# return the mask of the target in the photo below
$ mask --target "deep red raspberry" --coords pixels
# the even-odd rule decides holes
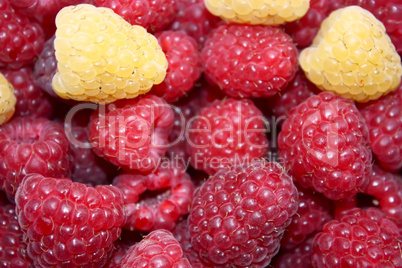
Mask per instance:
[[[124,192],[127,215],[127,223],[124,228],[130,230],[150,231],[158,229],[163,229],[172,230],[179,218],[187,214],[193,197],[194,187],[189,176],[181,165],[173,162],[167,162],[162,164],[155,172],[147,175],[143,175],[139,173],[127,174],[120,175],[114,179],[113,184]]]
[[[221,88],[226,95],[239,98],[256,97],[269,97],[274,95],[286,86],[288,82],[292,80],[296,72],[298,52],[290,37],[280,28],[268,26],[258,26],[231,24],[227,24],[218,27],[212,31],[210,36],[207,40],[201,54],[201,59],[204,66],[206,78]]]
[[[317,191],[324,194],[327,198],[335,200],[349,198],[364,190],[368,183],[371,169],[372,154],[368,146],[368,130],[364,120],[355,106],[353,102],[328,92],[323,92],[318,95],[312,96],[292,110],[283,124],[282,129],[278,137],[278,145],[281,160],[289,172],[302,187],[313,188]]]
[[[195,40],[184,32],[174,31],[164,31],[154,35],[157,37],[159,44],[166,56],[168,63],[167,75],[162,83],[152,87],[151,93],[161,97],[170,103],[176,101],[193,88],[195,82],[200,78],[201,72],[201,64],[199,54]]]
[[[113,249],[113,242],[119,238],[121,231],[121,227],[125,222],[126,217],[123,205],[123,193],[115,187],[109,185],[105,186],[89,187],[79,183],[73,183],[70,179],[45,177],[36,174],[32,174],[25,177],[16,194],[17,213],[19,222],[24,234],[24,239],[27,243],[27,252],[36,267],[59,267],[63,266],[74,267],[102,267],[108,259]]]
[[[174,120],[174,114],[171,107],[162,99],[153,95],[148,95],[129,100],[124,100],[113,103],[106,106],[102,106],[94,112],[89,125],[89,135],[90,141],[96,154],[103,157],[115,165],[120,167],[138,170],[144,172],[148,172],[154,169],[167,150],[168,139]]]
[[[155,230],[146,236],[141,242],[130,248],[127,254],[123,259],[119,267],[123,268],[138,267],[155,267],[178,268],[191,268],[191,266],[187,259],[183,258],[183,252],[178,242],[168,230]]]
[[[314,236],[311,236],[305,241],[301,244],[290,250],[281,250],[278,255],[276,255],[273,261],[273,267],[278,268],[308,268],[312,267],[311,260],[311,256],[313,251],[312,246]]]
[[[402,256],[400,252],[400,240],[398,228],[394,222],[388,219],[382,211],[376,208],[370,208],[365,211],[359,208],[353,208],[339,220],[331,221],[325,225],[323,232],[317,234],[314,239],[313,244],[313,252],[312,259],[313,267],[402,267]]]
[[[265,121],[262,114],[251,100],[237,100],[230,98],[222,100],[216,100],[209,106],[201,109],[188,130],[188,141],[187,148],[189,153],[192,166],[197,169],[205,171],[209,174],[213,174],[222,168],[229,166],[238,165],[256,158],[264,157],[268,148],[268,142],[265,131]]]
[[[121,243],[118,239],[114,244],[114,248],[113,253],[106,265],[103,267],[108,268],[115,268],[119,266],[123,258],[124,258],[128,251],[130,247],[130,246],[124,243]]]
[[[24,67],[17,70],[7,69],[1,69],[0,71],[14,87],[14,93],[17,99],[16,110],[14,116],[48,117],[49,118],[52,113],[52,107],[50,101],[40,87],[36,85],[34,80],[33,71],[31,67]]]
[[[281,248],[286,249],[294,248],[304,242],[309,236],[315,232],[322,231],[324,224],[333,219],[332,212],[332,202],[319,193],[298,187],[299,197],[299,204],[297,214],[293,216],[291,224],[287,227],[281,242]]]
[[[14,195],[18,187],[25,175],[32,173],[40,174],[45,176],[60,177],[68,176],[70,173],[70,162],[67,154],[68,150],[68,142],[62,126],[55,122],[42,118],[35,119],[28,117],[16,118],[4,125],[0,127],[0,187],[5,190],[10,200],[13,200]]]
[[[292,216],[296,213],[298,204],[297,190],[293,183],[292,178],[285,173],[283,167],[276,163],[270,163],[263,161],[256,161],[247,166],[238,166],[231,169],[222,169],[204,183],[195,193],[189,217],[189,228],[192,246],[199,256],[208,266],[215,265],[225,265],[225,267],[267,267],[274,255],[278,252],[282,235],[285,229],[289,225]]]
[[[15,205],[5,205],[0,207],[0,262],[0,267],[21,268],[26,268],[30,267],[30,262],[25,259],[24,256],[26,249],[26,245],[23,241],[23,233],[20,227],[18,222],[18,218],[15,212]]]
[[[0,45],[1,49],[0,58],[0,67],[19,68],[25,64],[32,63],[42,50],[44,43],[44,34],[40,25],[32,20],[29,19],[13,8],[10,4],[10,0],[0,0]]]
[[[362,104],[358,106],[359,110],[365,119],[370,133],[369,144],[373,153],[377,158],[382,167],[390,171],[395,172],[402,168],[402,82],[397,90],[377,100]]]
[[[180,30],[185,32],[196,40],[198,44],[198,48],[201,50],[211,30],[217,26],[222,20],[218,17],[211,14],[206,8],[203,0],[178,0],[178,11],[175,19],[171,27],[172,30]]]

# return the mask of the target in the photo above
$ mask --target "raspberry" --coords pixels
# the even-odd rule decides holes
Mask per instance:
[[[113,242],[119,238],[121,231],[121,227],[124,223],[126,218],[123,206],[123,193],[115,187],[109,186],[88,187],[79,183],[73,183],[70,179],[45,177],[41,175],[32,174],[25,177],[17,191],[15,200],[18,219],[24,234],[24,241],[27,241],[27,252],[36,267],[53,267],[57,266],[80,267],[102,267],[108,259],[113,248]]]
[[[268,27],[230,24],[220,26],[212,31],[210,36],[207,40],[201,54],[201,59],[204,66],[206,78],[221,88],[226,95],[239,98],[256,97],[269,97],[274,95],[286,86],[288,82],[292,80],[296,72],[297,60],[297,50],[291,39],[282,29],[275,27]]]
[[[115,268],[119,266],[123,258],[124,258],[128,251],[130,247],[127,245],[123,243],[119,242],[119,240],[116,240],[114,244],[114,248],[113,253],[106,265],[103,267],[108,268]]]
[[[155,230],[146,236],[141,242],[130,248],[126,255],[121,262],[120,267],[124,268],[133,267],[146,267],[187,268],[191,268],[191,266],[187,259],[183,258],[183,253],[180,245],[170,232],[166,230]]]
[[[68,176],[70,172],[70,163],[67,155],[68,147],[68,141],[64,133],[63,127],[57,123],[43,118],[36,119],[28,117],[20,117],[12,120],[0,128],[0,167],[0,185],[1,189],[5,190],[10,200],[14,200],[14,195],[18,187],[25,175],[32,173],[40,174],[45,176],[60,177]]]
[[[56,16],[56,38],[54,43],[58,65],[58,70],[53,79],[53,87],[56,93],[62,98],[83,101],[91,101],[97,103],[110,103],[117,99],[134,98],[149,91],[153,84],[160,84],[166,75],[167,61],[165,56],[157,42],[156,38],[150,34],[141,26],[132,26],[109,8],[98,8],[91,5],[83,4],[64,8]]]
[[[226,1],[216,0],[205,0],[205,4],[208,10],[213,14],[226,20],[239,23],[271,25],[281,24],[288,21],[294,21],[304,16],[309,8],[309,4],[310,0],[301,0],[297,1],[287,0],[282,1],[270,0],[262,0],[258,1],[246,0],[245,1],[239,0]]]
[[[358,106],[359,110],[365,119],[370,133],[369,144],[374,154],[383,168],[392,171],[397,171],[402,168],[402,88],[402,84],[400,84],[397,90],[375,101],[368,102],[362,105]]]
[[[278,255],[275,256],[273,263],[273,267],[278,268],[307,268],[312,267],[311,260],[311,256],[313,251],[313,247],[312,243],[313,243],[314,236],[311,236],[305,241],[301,244],[290,250],[283,251],[281,250]]]
[[[0,58],[0,67],[19,68],[25,64],[32,63],[42,50],[44,43],[44,34],[42,29],[39,24],[29,19],[13,8],[10,4],[10,0],[0,0],[0,45],[1,49]]]
[[[196,40],[198,44],[198,48],[201,49],[204,45],[205,41],[211,30],[217,26],[222,20],[211,14],[206,8],[203,0],[178,0],[178,12],[176,16],[175,20],[171,26],[171,29],[176,31],[180,30],[185,32]]]
[[[190,157],[192,166],[197,169],[204,171],[211,175],[215,173],[220,169],[229,166],[238,165],[252,160],[253,159],[264,157],[268,149],[268,142],[265,127],[266,122],[262,114],[251,100],[237,100],[229,98],[223,100],[216,100],[209,106],[201,109],[188,130],[188,142],[187,147]]]
[[[389,38],[382,23],[375,18],[370,12],[357,6],[350,6],[332,12],[330,16],[324,20],[318,33],[313,42],[312,46],[303,50],[300,55],[299,61],[308,78],[321,89],[334,92],[347,98],[362,102],[377,99],[393,90],[399,85],[402,72],[401,60]]]
[[[349,198],[364,190],[368,183],[371,170],[372,155],[368,146],[368,130],[364,120],[352,102],[328,92],[323,92],[318,95],[312,96],[291,111],[284,123],[278,137],[278,143],[279,151],[283,164],[294,178],[302,187],[313,188],[318,192],[323,193],[327,198],[335,200]]]
[[[174,31],[165,31],[156,34],[159,44],[166,56],[168,63],[167,75],[163,82],[153,87],[151,93],[159,96],[163,98],[168,102],[172,102],[177,101],[180,97],[184,96],[187,92],[193,88],[194,84],[199,78],[201,75],[201,64],[196,42],[193,38],[182,32]]]
[[[299,197],[299,207],[296,215],[292,217],[292,221],[287,228],[281,241],[281,248],[286,249],[291,249],[303,243],[308,237],[310,235],[318,231],[322,231],[324,224],[333,219],[332,212],[332,202],[322,195],[316,192],[298,187]]]
[[[204,183],[195,193],[189,217],[189,228],[192,246],[207,266],[222,265],[233,267],[266,267],[270,262],[272,257],[278,252],[282,235],[297,210],[297,190],[292,181],[291,177],[287,175],[279,164],[262,161],[256,161],[247,166],[237,166],[230,170],[222,169]]]
[[[26,250],[26,245],[23,241],[23,233],[20,227],[18,222],[18,218],[15,212],[15,205],[4,205],[0,207],[0,249],[0,267],[11,267],[26,268],[30,267],[30,263],[24,258],[24,254]]]
[[[313,243],[313,250],[312,261],[313,267],[402,267],[402,257],[400,251],[400,244],[398,230],[394,222],[386,218],[385,214],[381,210],[374,208],[370,208],[364,211],[359,208],[355,208],[350,210],[339,220],[332,221],[326,224],[323,231],[315,236]]]
[[[13,86],[12,85],[4,76],[1,72],[0,74],[0,126],[8,121],[13,115],[15,113],[16,99]]]
[[[47,117],[48,119],[52,113],[52,107],[50,102],[48,98],[43,93],[41,88],[36,85],[34,81],[33,70],[29,67],[24,67],[17,70],[8,69],[4,69],[0,70],[4,75],[9,82],[13,85],[14,89],[14,93],[17,99],[16,105],[15,116]]]
[[[176,221],[182,216],[187,214],[193,197],[194,186],[191,181],[189,176],[181,165],[175,166],[174,162],[168,162],[166,168],[163,164],[153,173],[146,175],[136,173],[120,175],[114,179],[113,185],[121,189],[125,194],[125,201],[128,220],[125,228],[129,230],[152,231],[152,230],[161,229],[173,230]]]
[[[111,104],[106,107],[102,106],[93,113],[89,127],[89,135],[90,141],[96,154],[108,160],[116,166],[148,172],[157,167],[160,158],[163,157],[167,149],[168,139],[174,119],[174,115],[172,110],[164,100],[154,95],[147,95],[142,98],[138,98],[133,100],[126,100]]]

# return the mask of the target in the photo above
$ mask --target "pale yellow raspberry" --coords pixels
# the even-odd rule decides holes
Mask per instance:
[[[14,94],[14,89],[13,87],[4,76],[4,75],[0,73],[0,125],[1,125],[5,123],[11,118],[15,111],[16,99],[15,95]]]
[[[56,18],[56,37],[54,43],[58,70],[53,79],[53,88],[60,97],[80,101],[89,101],[97,103],[109,103],[119,99],[127,99],[134,98],[149,91],[153,85],[161,83],[166,76],[167,60],[156,38],[140,26],[132,26],[121,17],[108,8],[100,8],[86,4],[62,8]]]
[[[320,29],[311,46],[302,51],[299,58],[300,65],[309,79],[321,89],[334,92],[347,98],[362,102],[377,99],[397,88],[401,80],[402,71],[401,60],[385,30],[384,25],[368,11],[356,6],[350,6],[335,11],[323,22]]]
[[[296,20],[304,16],[307,12],[309,8],[310,0],[205,0],[205,7],[213,14],[220,17],[225,20],[238,23],[266,25],[277,25]]]

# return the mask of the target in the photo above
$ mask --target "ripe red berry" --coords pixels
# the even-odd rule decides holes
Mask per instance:
[[[311,257],[313,250],[313,245],[314,234],[302,243],[298,245],[294,248],[289,250],[281,250],[275,257],[273,261],[273,267],[278,268],[308,268],[312,267],[311,261]]]
[[[276,163],[270,163],[263,161],[256,161],[247,166],[238,166],[231,169],[222,169],[210,178],[196,191],[188,220],[192,247],[207,266],[217,266],[221,265],[241,267],[266,267],[270,262],[272,257],[278,252],[280,245],[280,240],[285,229],[289,225],[291,218],[297,211],[297,190],[293,183],[292,178],[285,173],[283,167]]]
[[[280,156],[284,166],[289,169],[289,173],[302,187],[313,188],[318,192],[322,193],[328,198],[335,200],[349,198],[364,190],[368,183],[371,170],[372,155],[368,145],[368,130],[364,120],[352,102],[328,92],[323,92],[318,95],[312,96],[291,111],[284,123],[278,137],[278,144]]]
[[[125,223],[126,217],[123,206],[123,193],[115,187],[109,186],[88,187],[79,183],[73,183],[70,179],[45,177],[37,174],[33,174],[25,177],[16,194],[17,213],[19,222],[24,234],[24,240],[27,244],[27,252],[36,267],[53,267],[58,266],[81,267],[102,267],[108,259],[113,249],[113,242],[119,238],[121,231],[121,226]]]
[[[130,246],[123,243],[118,240],[116,240],[114,244],[114,248],[113,253],[109,260],[104,267],[107,268],[114,268],[118,267],[130,248]]]
[[[298,52],[290,37],[279,27],[243,25],[235,24],[226,24],[213,29],[210,36],[207,40],[201,54],[201,58],[204,68],[204,72],[207,79],[221,88],[226,95],[239,98],[256,97],[269,97],[274,95],[280,90],[284,88],[293,78],[295,74],[297,66],[297,58]]]

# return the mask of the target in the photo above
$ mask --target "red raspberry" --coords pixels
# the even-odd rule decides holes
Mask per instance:
[[[73,183],[70,179],[45,177],[36,174],[32,174],[25,177],[16,194],[17,213],[19,222],[24,234],[24,241],[27,241],[27,252],[36,267],[102,267],[108,259],[113,249],[113,242],[119,238],[121,231],[121,227],[125,222],[126,217],[123,206],[123,193],[115,187],[109,186],[88,187],[79,183]]]
[[[370,208],[365,211],[359,208],[350,209],[340,220],[334,220],[327,223],[324,228],[323,232],[317,234],[314,239],[312,261],[313,267],[402,267],[402,259],[398,229],[395,223],[391,220],[387,219],[385,215],[381,210],[374,208]]]
[[[285,173],[283,167],[276,163],[268,163],[264,161],[256,161],[247,166],[238,166],[231,169],[222,169],[209,179],[196,191],[189,216],[189,228],[192,246],[201,258],[208,266],[215,265],[223,265],[227,267],[266,267],[270,262],[272,257],[278,252],[282,235],[297,210],[297,190],[293,183],[292,178]]]
[[[119,266],[122,260],[126,255],[130,247],[130,246],[127,245],[121,242],[119,241],[121,240],[116,240],[114,244],[114,248],[113,253],[111,257],[107,263],[104,267],[107,268],[115,268]]]
[[[311,260],[311,256],[313,251],[313,247],[312,243],[313,243],[314,236],[311,236],[305,241],[301,244],[290,250],[283,251],[281,250],[278,255],[276,255],[273,261],[273,267],[278,268],[308,268],[312,267]]]
[[[20,227],[18,222],[18,218],[15,212],[15,205],[5,205],[0,207],[0,250],[0,267],[21,268],[26,268],[30,267],[30,263],[24,257],[26,249],[26,245],[23,241],[23,233]]]
[[[187,92],[193,88],[194,84],[199,78],[201,74],[201,64],[199,54],[195,40],[184,32],[172,31],[165,31],[154,35],[157,37],[159,44],[166,56],[168,63],[167,75],[162,83],[152,87],[152,93],[163,98],[168,102],[172,102],[177,101],[180,97],[184,96]]]
[[[40,174],[45,176],[60,177],[68,176],[70,172],[70,162],[67,154],[68,150],[68,141],[64,133],[63,127],[59,124],[43,118],[34,119],[29,117],[16,118],[4,125],[0,127],[0,166],[0,187],[5,190],[10,200],[13,200],[15,192],[25,175],[32,173]]]
[[[202,108],[194,120],[189,130],[187,148],[191,159],[191,163],[194,168],[205,171],[209,174],[214,174],[220,169],[229,166],[238,165],[256,158],[264,157],[268,148],[268,141],[266,137],[265,124],[266,123],[262,114],[250,99],[236,100],[228,97],[227,99],[214,101],[209,107]]]
[[[274,95],[286,86],[288,82],[292,80],[296,72],[298,52],[290,37],[281,28],[268,26],[255,26],[247,25],[230,24],[220,26],[213,30],[210,37],[207,40],[201,54],[201,59],[205,69],[205,75],[212,83],[217,85],[223,90],[226,95],[239,98],[256,97],[269,97]]]
[[[310,235],[316,232],[322,231],[324,224],[333,219],[332,212],[332,202],[319,193],[298,187],[299,197],[299,207],[296,215],[293,216],[291,224],[287,227],[281,242],[281,248],[286,249],[294,248],[304,242],[308,237]]]
[[[178,0],[178,11],[175,20],[171,26],[171,30],[181,30],[185,32],[190,36],[194,38],[198,44],[198,48],[201,50],[211,30],[217,26],[222,20],[218,17],[211,14],[207,9],[204,4],[204,0]]]
[[[174,115],[170,106],[162,99],[153,95],[148,95],[129,100],[124,100],[110,104],[106,106],[102,106],[94,112],[90,121],[89,132],[90,141],[96,154],[103,157],[115,165],[123,168],[134,169],[144,172],[148,172],[156,168],[158,163],[167,150],[168,139],[174,120]]]
[[[44,34],[42,29],[39,24],[29,19],[13,8],[10,4],[10,0],[0,0],[0,45],[1,49],[0,58],[0,67],[19,68],[25,64],[33,62],[36,56],[38,56],[42,49],[44,44]]]
[[[368,183],[371,170],[372,154],[367,145],[368,141],[368,130],[363,118],[358,111],[353,102],[328,92],[323,92],[318,95],[312,96],[292,110],[283,124],[282,129],[278,137],[278,144],[280,156],[284,165],[297,182],[304,188],[313,188],[317,191],[324,194],[327,198],[335,200],[340,199],[347,199],[364,190]]]
[[[52,108],[51,104],[49,100],[40,87],[35,84],[32,68],[28,67],[24,67],[17,70],[8,69],[4,69],[0,70],[11,84],[13,85],[14,89],[14,93],[17,99],[16,110],[14,116],[48,117],[49,118],[52,113]]]
[[[155,172],[147,175],[138,174],[124,174],[115,178],[113,184],[124,192],[127,215],[127,223],[124,228],[130,230],[150,231],[158,229],[162,229],[173,230],[176,223],[181,216],[188,214],[190,205],[193,197],[194,187],[189,176],[185,171],[183,167],[173,162],[162,163]]]
[[[374,154],[377,158],[382,167],[390,171],[397,171],[402,168],[402,83],[401,85],[393,92],[376,100],[358,106],[360,113],[362,114],[366,121],[370,134],[369,144]]]
[[[183,253],[180,245],[170,232],[166,230],[155,230],[146,236],[142,241],[131,248],[121,262],[120,267],[124,268],[135,267],[155,267],[178,268],[191,268],[191,266],[187,259],[183,258]]]

